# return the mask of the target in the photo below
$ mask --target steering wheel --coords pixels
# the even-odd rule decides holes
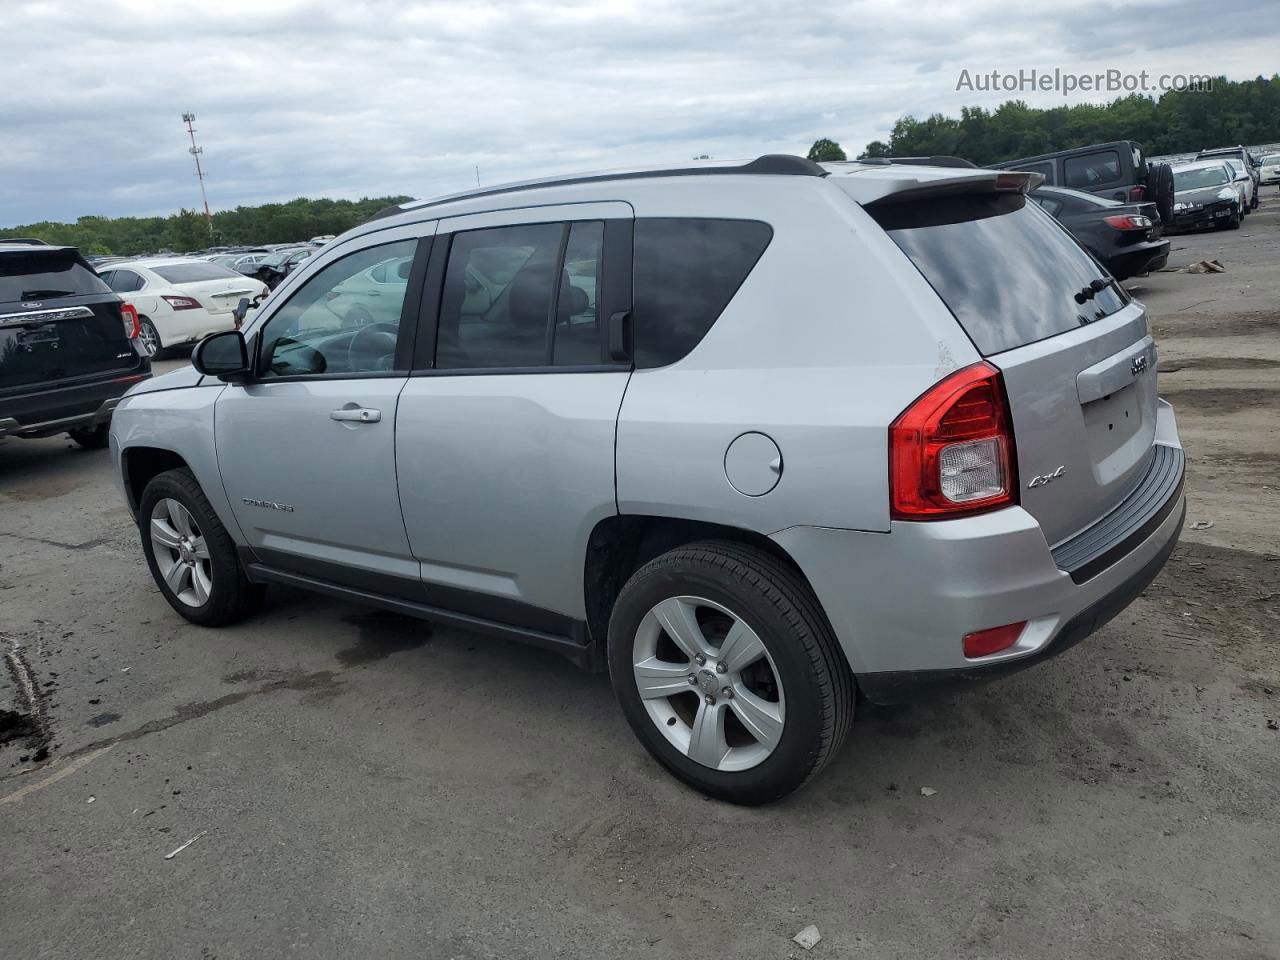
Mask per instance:
[[[352,337],[348,344],[347,352],[348,371],[388,370],[392,368],[398,337],[398,326],[390,323],[380,322],[361,327]]]

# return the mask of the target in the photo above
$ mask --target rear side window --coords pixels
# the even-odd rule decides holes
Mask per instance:
[[[742,284],[770,242],[773,229],[761,221],[679,218],[643,218],[635,220],[633,248],[633,324],[636,367],[665,366],[684,357],[700,342]]]
[[[152,271],[173,285],[179,285],[212,280],[231,279],[239,279],[237,274],[220,265],[204,261],[193,261],[189,263],[152,267]]]
[[[1065,186],[1089,191],[1121,180],[1120,155],[1114,149],[1096,153],[1079,156],[1069,157],[1064,160],[1064,172]]]
[[[1112,282],[1079,304],[1076,295],[1107,275],[1060,225],[1020,193],[984,193],[909,202],[871,204],[866,208],[936,291],[982,354],[990,355],[1048,338],[1094,321],[1121,309],[1129,300]]]
[[[140,275],[132,271],[122,269],[112,272],[107,282],[112,290],[120,293],[137,291],[143,287],[143,280]]]
[[[97,274],[84,263],[75,250],[52,250],[48,251],[12,253],[0,252],[0,303],[28,300],[40,300],[62,297],[109,293],[109,289]]]

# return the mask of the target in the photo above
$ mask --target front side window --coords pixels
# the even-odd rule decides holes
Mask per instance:
[[[310,277],[266,323],[260,333],[259,377],[377,373],[393,370],[409,271],[418,241],[411,239],[358,251],[331,263]],[[373,271],[395,262],[395,283],[379,282],[372,277]]]
[[[461,232],[453,236],[446,268],[439,312],[436,369],[480,369],[592,364],[600,363],[597,300],[603,244],[603,222],[531,224]]]
[[[1114,149],[1082,156],[1066,158],[1064,162],[1065,186],[1085,190],[1090,190],[1117,182],[1121,179],[1121,170],[1119,154]]]
[[[761,221],[682,218],[641,218],[635,222],[633,249],[633,324],[636,367],[655,367],[673,363],[688,354],[705,336],[758,261],[772,238],[772,229]]]

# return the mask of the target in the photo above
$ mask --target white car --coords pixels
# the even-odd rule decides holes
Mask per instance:
[[[139,316],[139,344],[149,356],[159,358],[171,346],[196,342],[211,333],[234,329],[237,324],[232,312],[241,298],[265,297],[270,292],[264,283],[215,263],[188,258],[169,258],[115,262],[99,273],[110,288],[135,306]]]
[[[1234,185],[1241,197],[1241,205],[1242,217],[1255,207],[1254,197],[1255,187],[1251,176],[1245,168],[1242,160],[1231,157],[1223,157],[1223,162],[1230,168]]]
[[[1264,185],[1280,183],[1280,153],[1274,153],[1263,156],[1260,161],[1260,182]]]

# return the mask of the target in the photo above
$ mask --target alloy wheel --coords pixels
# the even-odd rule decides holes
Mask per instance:
[[[153,326],[148,322],[140,325],[138,337],[145,356],[149,357],[154,357],[158,351],[160,344],[158,335]]]
[[[149,525],[149,532],[157,568],[169,589],[183,603],[192,607],[202,607],[208,600],[213,586],[210,554],[204,537],[190,512],[178,501],[168,497],[157,501],[152,510]]]
[[[739,771],[754,767],[769,757],[780,742],[785,724],[785,699],[779,673],[760,637],[743,619],[722,605],[700,597],[682,596],[661,600],[643,617],[634,638],[632,662],[635,684],[649,718],[675,748],[697,763],[719,771]]]

